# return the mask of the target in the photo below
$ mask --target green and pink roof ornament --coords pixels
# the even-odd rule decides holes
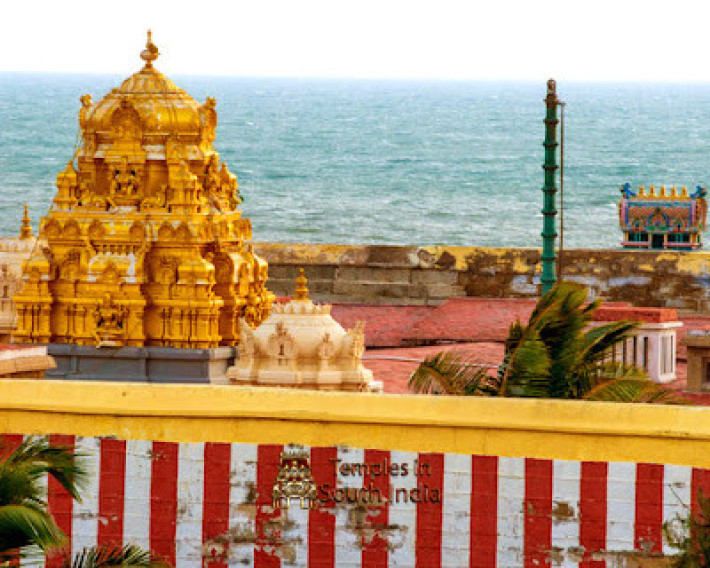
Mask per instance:
[[[642,186],[636,191],[632,190],[630,183],[626,183],[620,188],[621,196],[619,206],[620,226],[624,235],[622,246],[626,248],[690,250],[702,248],[702,234],[705,230],[707,213],[706,188],[699,186],[691,195],[685,186],[679,190],[674,186],[670,188],[650,186],[648,191]]]

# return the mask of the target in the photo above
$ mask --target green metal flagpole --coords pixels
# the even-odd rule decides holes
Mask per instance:
[[[541,279],[543,296],[553,287],[556,281],[556,267],[555,240],[557,236],[555,225],[556,210],[555,195],[557,191],[556,185],[556,172],[558,168],[556,161],[556,153],[558,144],[556,136],[556,131],[558,123],[557,114],[557,108],[559,103],[556,92],[556,82],[550,78],[547,83],[547,95],[545,99],[546,108],[544,149],[545,155],[544,166],[544,186],[542,190],[544,194],[543,209],[543,230],[541,234],[543,240],[542,259],[542,275]]]

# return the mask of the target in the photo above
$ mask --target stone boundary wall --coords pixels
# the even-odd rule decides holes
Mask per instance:
[[[98,543],[134,543],[153,549],[178,568],[241,566],[387,566],[510,567],[556,565],[624,567],[643,566],[671,551],[663,536],[663,524],[697,507],[696,494],[710,491],[710,418],[703,408],[550,401],[326,393],[232,387],[12,381],[0,381],[0,433],[7,448],[19,444],[25,435],[49,435],[52,442],[76,448],[82,455],[90,474],[82,503],[75,503],[53,483],[48,484],[48,503],[74,551]],[[304,453],[319,493],[315,508],[303,510],[295,499],[288,509],[273,508],[272,494],[279,475],[281,451],[297,448]]]
[[[279,295],[291,295],[299,267],[305,267],[314,299],[321,301],[341,302],[394,303],[420,305],[433,305],[455,296],[504,297],[533,297],[539,294],[541,269],[539,250],[522,248],[436,247],[267,243],[254,243],[255,250],[269,262],[269,286]],[[710,311],[710,252],[635,251],[618,249],[572,249],[564,253],[563,265],[566,278],[587,285],[595,297],[602,297],[609,301],[626,301],[635,305],[653,307],[672,307],[692,311]]]

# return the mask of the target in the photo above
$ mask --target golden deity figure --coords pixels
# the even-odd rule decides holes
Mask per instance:
[[[40,242],[23,267],[23,289],[13,298],[17,309],[16,342],[69,343],[81,345],[154,346],[197,348],[236,346],[239,340],[240,317],[256,328],[269,314],[274,296],[266,287],[268,264],[251,250],[251,221],[242,217],[236,179],[213,148],[217,121],[216,102],[211,98],[201,105],[153,67],[159,53],[148,31],[148,42],[141,54],[145,66],[95,104],[90,94],[82,96],[79,117],[82,145],[58,176],[52,210],[40,223]]]

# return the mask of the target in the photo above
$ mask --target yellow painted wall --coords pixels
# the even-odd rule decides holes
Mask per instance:
[[[633,461],[710,467],[710,409],[695,407],[632,405],[565,401],[413,396],[309,392],[262,388],[256,389],[222,386],[155,385],[81,382],[0,380],[0,433],[48,434],[53,433],[183,442],[295,443],[313,446],[348,445],[353,447],[577,460]]]

